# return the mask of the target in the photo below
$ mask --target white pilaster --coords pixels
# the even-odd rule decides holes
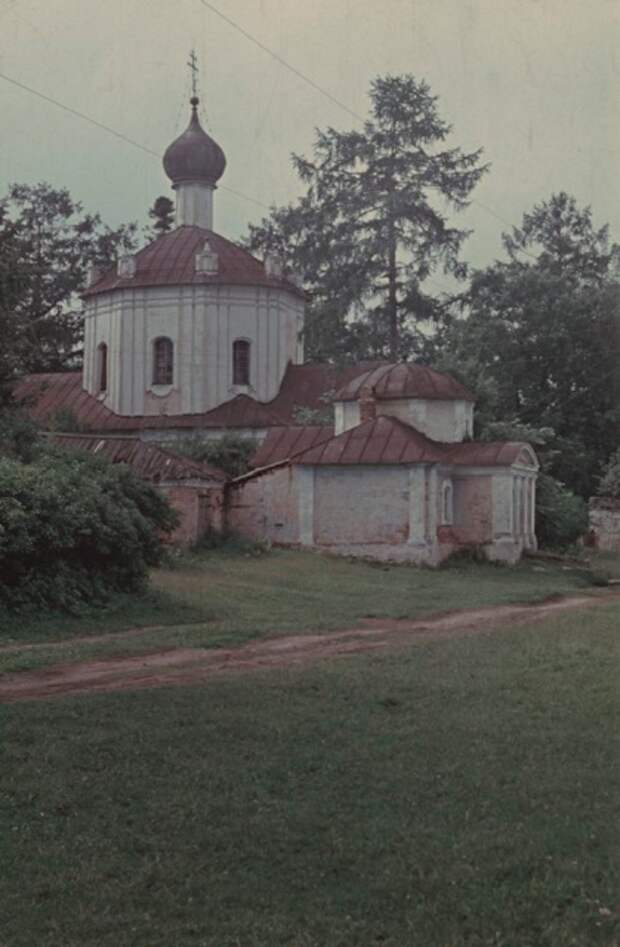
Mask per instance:
[[[408,470],[409,504],[409,545],[426,545],[426,518],[425,514],[426,502],[426,468],[422,466],[411,466]]]
[[[312,467],[298,466],[297,471],[299,490],[299,521],[300,543],[306,546],[314,546],[314,489],[315,469]]]

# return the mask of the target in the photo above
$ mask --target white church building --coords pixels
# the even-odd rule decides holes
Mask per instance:
[[[85,293],[85,335],[83,371],[29,376],[22,380],[15,394],[26,399],[35,418],[56,429],[55,440],[127,463],[164,490],[182,515],[178,540],[195,542],[206,529],[229,529],[274,543],[312,547],[349,555],[436,564],[456,549],[477,546],[491,558],[513,562],[536,543],[534,524],[537,459],[529,444],[473,442],[474,396],[451,377],[415,363],[361,363],[344,369],[303,361],[304,292],[275,259],[259,260],[213,230],[214,194],[227,162],[220,146],[202,129],[194,96],[188,128],[166,150],[163,163],[176,197],[175,228],[139,251],[121,258],[108,273],[90,272]],[[230,431],[253,438],[257,447],[249,474],[232,481],[208,465],[185,460],[174,452],[175,441],[189,434],[214,437]],[[324,408],[326,394],[333,391],[334,425],[306,426],[295,423],[300,410]],[[58,417],[72,418],[72,432],[58,432]]]

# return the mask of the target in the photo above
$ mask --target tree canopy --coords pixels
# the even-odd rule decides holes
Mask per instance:
[[[481,396],[479,424],[501,419],[550,428],[555,432],[556,457],[552,473],[584,496],[593,491],[601,466],[617,444],[620,419],[620,317],[619,248],[610,241],[607,227],[594,229],[590,208],[580,209],[574,198],[562,192],[539,204],[523,217],[523,224],[502,237],[509,259],[473,273],[469,290],[462,298],[466,318],[456,320],[435,346],[442,352],[441,365],[466,380]]]
[[[99,215],[85,213],[81,204],[73,200],[66,188],[56,189],[45,183],[35,185],[13,184],[0,202],[0,320],[10,345],[4,345],[0,360],[0,385],[18,371],[55,371],[71,366],[79,357],[82,322],[78,293],[85,287],[87,271],[90,265],[104,268],[112,265],[118,254],[135,248],[137,225],[127,224],[114,229],[104,225]]]
[[[362,130],[342,132],[332,128],[317,132],[312,158],[293,155],[294,166],[306,190],[304,195],[289,207],[275,208],[260,225],[251,227],[247,243],[250,250],[277,253],[298,273],[313,296],[307,319],[306,348],[311,356],[324,358],[388,356],[393,359],[416,351],[419,346],[418,325],[436,315],[441,304],[424,289],[425,279],[439,268],[461,278],[467,272],[458,255],[468,232],[452,226],[446,213],[466,207],[468,197],[487,168],[480,163],[481,150],[469,153],[445,144],[451,129],[439,115],[437,101],[426,82],[406,75],[378,77],[370,86],[371,113]]]

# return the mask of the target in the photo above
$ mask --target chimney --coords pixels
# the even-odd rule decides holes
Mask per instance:
[[[360,415],[360,423],[376,419],[376,401],[374,393],[374,388],[367,384],[360,389],[358,400]]]

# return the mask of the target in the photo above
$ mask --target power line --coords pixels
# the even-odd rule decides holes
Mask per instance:
[[[4,73],[0,72],[0,78],[20,89],[27,92],[96,127],[112,135],[118,139],[160,160],[161,155],[146,146],[122,133],[110,126],[97,120],[86,114],[11,77]],[[269,206],[258,200],[225,185],[219,185],[222,189],[236,196],[252,203],[264,209],[269,210]]]
[[[200,0],[201,4],[219,17],[255,45],[315,90],[324,96],[354,118],[364,122],[365,120],[361,115],[350,108],[324,88],[319,85],[312,79],[292,65],[277,53],[268,47],[246,30],[219,10],[208,0]],[[473,197],[472,202],[507,226],[513,225],[493,210]],[[525,249],[519,251],[533,259],[537,259]]]
[[[203,6],[210,10],[240,33],[247,39],[303,81],[353,117],[364,123],[365,119],[310,78],[260,41],[237,23],[224,14],[207,0],[200,0]]]
[[[0,78],[18,88],[41,99],[82,120],[128,144],[159,160],[161,156],[153,150],[108,125],[97,120],[88,115],[9,76],[5,73],[0,72]],[[355,117],[359,117],[335,98],[282,59],[231,21],[205,0],[199,0],[207,7],[211,9],[249,38],[280,62],[297,74],[321,93],[325,95]],[[267,211],[271,209],[269,205],[221,183],[220,188]],[[506,220],[489,208],[474,199],[473,202],[505,224],[511,226]],[[518,250],[535,261],[536,257],[523,248]]]

